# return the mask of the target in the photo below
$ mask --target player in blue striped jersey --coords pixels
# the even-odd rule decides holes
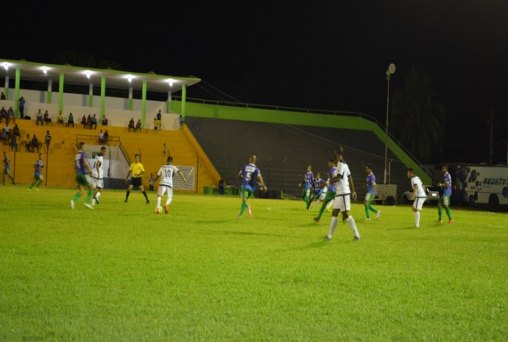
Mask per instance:
[[[39,187],[41,184],[43,180],[42,171],[43,166],[44,168],[44,164],[42,160],[42,155],[43,154],[39,153],[38,160],[34,163],[33,168],[34,166],[34,180],[33,182],[28,189],[28,191],[31,191],[34,186],[36,190],[39,191]]]
[[[382,212],[378,210],[371,205],[372,200],[373,200],[377,193],[376,186],[376,178],[373,172],[372,166],[367,164],[366,169],[367,176],[366,181],[366,186],[367,190],[364,203],[365,212],[367,221],[370,220],[370,211],[376,213],[376,218],[379,218]]]

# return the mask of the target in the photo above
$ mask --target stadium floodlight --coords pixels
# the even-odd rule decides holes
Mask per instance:
[[[387,89],[386,110],[385,136],[385,140],[384,163],[384,184],[387,184],[387,165],[388,161],[387,154],[388,130],[389,120],[389,112],[390,90],[390,81],[391,75],[395,74],[396,68],[396,67],[394,63],[390,63],[387,70],[386,71]],[[389,178],[388,181],[389,183]]]
[[[8,71],[9,67],[10,67],[11,63],[5,62],[3,62],[2,65],[5,71]]]
[[[173,87],[173,85],[175,82],[175,80],[170,78],[166,79],[167,84],[168,82],[169,87]]]
[[[128,74],[123,77],[126,78],[128,80],[129,84],[133,82],[132,81],[135,77],[135,76]]]
[[[43,66],[39,69],[41,69],[44,75],[47,75],[47,73],[49,69],[49,67],[45,66]]]
[[[83,70],[83,75],[84,73],[88,80],[89,78],[90,80],[91,75],[95,72],[89,70],[85,70],[84,72]]]

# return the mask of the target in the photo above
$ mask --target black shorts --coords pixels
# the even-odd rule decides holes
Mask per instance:
[[[142,185],[142,181],[141,177],[132,177],[131,180],[131,185],[135,186],[133,187],[138,187]]]

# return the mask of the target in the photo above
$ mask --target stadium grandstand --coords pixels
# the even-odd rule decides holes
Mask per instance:
[[[270,191],[259,196],[275,198],[283,196],[298,197],[298,184],[302,179],[307,164],[313,165],[314,172],[326,173],[326,165],[336,146],[342,145],[359,193],[364,192],[365,165],[372,164],[381,184],[383,179],[385,134],[378,122],[363,114],[338,112],[334,113],[208,101],[187,97],[187,88],[202,81],[194,77],[176,77],[151,73],[144,74],[106,69],[95,69],[64,65],[54,65],[23,61],[0,60],[0,70],[4,75],[4,99],[0,101],[0,108],[11,109],[21,134],[13,161],[13,172],[17,183],[29,183],[32,176],[32,165],[37,156],[27,146],[27,141],[35,135],[40,141],[39,149],[45,162],[45,185],[74,187],[73,159],[77,142],[86,141],[90,158],[101,146],[98,136],[100,131],[109,131],[106,187],[123,188],[129,162],[135,153],[141,153],[146,177],[157,171],[167,155],[171,154],[177,164],[192,176],[190,184],[175,184],[177,189],[199,192],[212,193],[221,178],[229,185],[230,193],[234,193],[238,183],[237,174],[251,153],[258,155],[258,163]],[[409,187],[406,172],[406,167],[413,167],[425,183],[429,184],[430,178],[418,162],[392,136],[387,137],[389,168],[387,182],[397,186],[399,195]],[[81,124],[81,119],[96,116],[97,124],[94,128]],[[50,121],[36,122],[38,110],[48,111]],[[44,144],[44,137],[48,129],[53,137],[48,149]],[[132,130],[128,127],[131,120],[139,123],[140,128]],[[12,151],[6,140],[2,147],[4,151]],[[68,124],[69,113],[73,114],[74,126]],[[57,123],[59,113],[63,118],[63,123]],[[2,130],[7,120],[2,117]],[[12,130],[14,124],[11,120],[8,127]],[[24,107],[19,101],[24,98]]]

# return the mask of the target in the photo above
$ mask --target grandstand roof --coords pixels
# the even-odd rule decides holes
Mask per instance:
[[[100,85],[101,81],[101,77],[106,76],[106,88],[127,89],[130,85],[136,90],[141,90],[143,81],[147,81],[147,91],[165,93],[169,91],[173,93],[180,91],[184,85],[189,86],[198,83],[201,79],[193,77],[180,77],[165,75],[160,75],[153,73],[140,73],[108,69],[100,69],[74,66],[70,65],[58,65],[25,61],[7,60],[0,59],[0,68],[4,70],[4,75],[8,75],[10,79],[15,77],[16,69],[19,68],[22,80],[27,80],[44,82],[50,79],[55,82],[58,82],[60,73],[64,74],[66,84],[81,85],[90,85],[88,84]]]

